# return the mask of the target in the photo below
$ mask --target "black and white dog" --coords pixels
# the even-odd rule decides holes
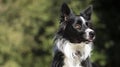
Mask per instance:
[[[86,9],[81,12],[80,15],[75,15],[72,11],[67,5],[67,4],[64,3],[61,7],[61,18],[60,27],[55,37],[54,44],[55,44],[54,51],[54,56],[52,64],[52,67],[92,67],[91,63],[89,59],[91,53],[93,42],[93,41],[95,38],[95,34],[93,29],[92,28],[91,22],[92,6],[90,6]]]

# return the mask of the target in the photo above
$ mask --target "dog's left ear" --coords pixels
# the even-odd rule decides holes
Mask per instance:
[[[91,4],[90,6],[81,12],[80,15],[84,17],[85,19],[89,21],[90,19],[91,21],[92,10],[93,12],[93,6]]]
[[[72,11],[66,3],[63,3],[61,7],[61,21],[65,21],[74,13]]]

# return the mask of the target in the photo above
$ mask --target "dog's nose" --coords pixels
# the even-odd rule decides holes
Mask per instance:
[[[89,32],[89,34],[90,38],[94,38],[95,34],[95,33],[96,32],[93,31]]]

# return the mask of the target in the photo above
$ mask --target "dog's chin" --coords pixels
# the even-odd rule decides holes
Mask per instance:
[[[95,40],[92,38],[88,38],[90,39],[86,39],[83,41],[87,44],[91,43]]]
[[[93,42],[93,40],[85,40],[84,43],[88,44]]]
[[[93,39],[82,39],[80,40],[72,40],[71,43],[83,43],[88,44],[93,42]]]

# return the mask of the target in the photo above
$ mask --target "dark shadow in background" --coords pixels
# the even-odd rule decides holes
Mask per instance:
[[[98,45],[95,45],[99,48],[98,51],[105,51],[105,52],[107,56],[105,57],[107,57],[106,61],[107,63],[105,67],[120,67],[120,5],[119,7],[120,3],[119,0],[93,0],[94,10],[96,12],[99,19],[100,20],[99,23],[103,25],[103,28],[101,28],[97,27],[96,29],[97,35],[96,44]],[[105,47],[105,45],[107,42],[111,42],[111,46],[108,48]]]

